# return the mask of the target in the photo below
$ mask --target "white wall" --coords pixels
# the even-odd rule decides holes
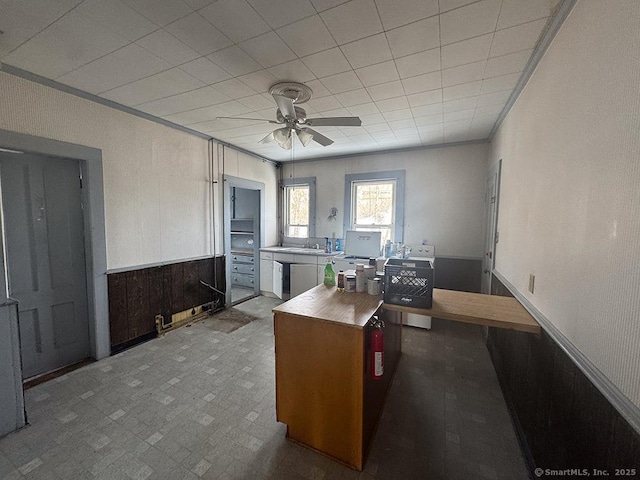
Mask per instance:
[[[503,160],[498,228],[500,233],[495,268],[547,318],[636,406],[640,406],[640,181],[640,3],[636,0],[619,0],[612,2],[583,0],[577,3],[492,142],[491,161]],[[529,273],[535,274],[535,294],[527,293]]]
[[[480,258],[483,254],[484,202],[484,191],[487,172],[488,144],[474,144],[454,147],[430,148],[394,153],[385,153],[312,162],[288,163],[283,166],[283,178],[316,176],[316,237],[332,236],[343,237],[345,175],[349,174],[396,170],[406,170],[405,214],[404,243],[417,244],[426,239],[428,244],[435,245],[436,255]],[[338,213],[336,221],[328,221],[331,207],[337,207]]]

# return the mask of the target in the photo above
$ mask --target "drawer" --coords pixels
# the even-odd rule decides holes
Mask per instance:
[[[255,283],[255,277],[252,275],[236,273],[232,273],[231,278],[233,284],[241,286],[253,287]]]
[[[232,274],[235,273],[250,274],[254,274],[255,268],[253,264],[234,263],[231,267]]]
[[[234,263],[236,262],[253,263],[254,263],[254,257],[249,255],[242,255],[233,254],[232,253],[231,258]]]
[[[263,260],[273,260],[273,252],[262,252],[261,250],[260,255],[260,259]]]
[[[295,255],[294,256],[294,263],[303,264],[308,264],[317,265],[318,259],[316,255],[305,255],[297,254]]]
[[[290,263],[295,263],[295,259],[294,261],[295,256],[292,254],[278,253],[274,253],[274,258],[273,256],[274,261]]]

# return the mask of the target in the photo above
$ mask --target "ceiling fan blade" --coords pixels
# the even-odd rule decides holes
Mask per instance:
[[[279,109],[283,116],[287,118],[294,119],[296,118],[296,114],[293,102],[291,98],[283,96],[284,95],[273,94],[273,97],[276,102]]]
[[[301,131],[309,133],[313,135],[313,140],[323,146],[327,146],[332,144],[335,142],[334,141],[314,130],[310,128],[302,128]]]
[[[272,132],[270,133],[258,142],[265,144],[274,141],[274,132]]]
[[[305,125],[314,126],[361,126],[363,121],[358,117],[324,117],[320,118],[310,118],[306,119]]]
[[[259,121],[266,122],[274,124],[279,124],[281,123],[276,121],[260,118],[237,117],[232,117],[220,116],[215,118],[218,119],[244,120]]]

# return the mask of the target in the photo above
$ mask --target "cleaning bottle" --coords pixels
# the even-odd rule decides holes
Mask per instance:
[[[324,276],[324,285],[328,287],[332,287],[336,285],[336,276],[332,266],[332,259],[327,257],[327,262],[325,267]]]

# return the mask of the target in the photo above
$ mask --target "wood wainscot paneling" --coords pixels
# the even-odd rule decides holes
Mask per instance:
[[[115,353],[136,344],[156,336],[155,316],[160,314],[165,319],[170,319],[172,315],[196,307],[210,304],[213,309],[225,308],[225,298],[200,282],[204,282],[223,292],[225,291],[225,260],[223,256],[202,259],[118,272],[108,274],[108,292],[111,351]]]
[[[487,345],[520,442],[533,478],[535,468],[558,470],[570,468],[607,470],[612,478],[617,470],[635,469],[635,475],[626,474],[626,478],[640,478],[640,435],[593,384],[555,340],[543,330],[539,336],[511,330],[488,328]],[[508,289],[493,275],[492,282],[492,295],[512,296]]]

